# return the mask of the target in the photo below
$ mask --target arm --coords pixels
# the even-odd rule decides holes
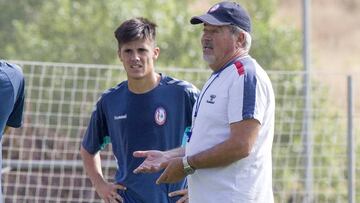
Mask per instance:
[[[181,157],[185,155],[185,149],[184,147],[181,147],[177,148],[170,150],[164,152],[166,156],[172,158]]]
[[[112,201],[119,202],[123,202],[122,198],[120,196],[117,192],[118,189],[123,190],[127,189],[124,186],[111,183],[107,182],[104,178],[102,173],[101,164],[100,154],[98,153],[97,153],[93,155],[91,154],[82,147],[81,146],[80,152],[83,162],[84,168],[87,174],[100,197],[107,203]]]
[[[229,138],[223,142],[209,149],[189,157],[188,156],[188,161],[191,166],[197,169],[204,168],[208,168],[225,166],[230,164],[243,158],[247,157],[252,149],[260,129],[260,124],[257,120],[253,119],[249,119],[234,123],[233,122],[230,126],[231,133]]]
[[[165,151],[152,150],[146,151],[135,151],[133,154],[134,157],[141,158],[145,158],[144,162],[133,171],[135,173],[151,173],[159,171],[165,167],[164,164],[173,159],[177,157],[183,157],[185,153],[185,149],[182,147],[178,148],[176,148],[171,150]]]
[[[260,124],[257,120],[253,119],[250,119],[230,124],[231,133],[229,139],[210,148],[197,154],[188,157],[188,161],[189,165],[196,169],[207,168],[219,167],[228,165],[232,163],[248,156],[254,144],[260,129]],[[172,183],[177,182],[184,178],[185,175],[181,158],[176,158],[162,165],[166,165],[166,169],[162,174],[157,181],[158,184],[163,183]]]

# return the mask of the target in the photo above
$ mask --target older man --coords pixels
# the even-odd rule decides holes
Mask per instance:
[[[275,100],[271,82],[266,73],[255,60],[248,54],[251,46],[251,23],[249,15],[239,4],[231,2],[221,2],[211,7],[206,14],[194,17],[189,21],[193,24],[204,24],[201,42],[203,49],[203,57],[213,71],[212,75],[205,84],[193,109],[192,127],[190,133],[184,156],[184,148],[163,152],[155,151],[137,152],[133,155],[148,157],[134,172],[152,172],[165,167],[165,170],[156,183],[165,183],[176,182],[188,176],[189,202],[194,203],[212,202],[241,203],[255,202],[260,203],[273,203],[272,178],[272,158],[271,154],[274,129]]]

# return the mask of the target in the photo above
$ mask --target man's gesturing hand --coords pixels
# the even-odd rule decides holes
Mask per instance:
[[[152,173],[157,172],[166,167],[161,165],[169,160],[169,159],[165,154],[164,152],[156,150],[150,150],[148,151],[135,151],[133,154],[134,157],[141,158],[145,158],[145,159],[141,165],[139,166],[133,171],[135,174],[140,173]]]

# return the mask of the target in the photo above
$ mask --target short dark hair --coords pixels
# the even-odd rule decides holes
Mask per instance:
[[[156,24],[147,19],[142,17],[137,17],[139,18],[135,18],[124,21],[115,31],[114,33],[116,38],[118,42],[118,47],[120,48],[124,43],[128,43],[128,42],[140,39],[148,39],[154,41],[155,41],[156,35]]]

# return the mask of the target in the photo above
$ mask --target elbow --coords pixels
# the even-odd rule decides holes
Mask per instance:
[[[237,152],[237,156],[239,160],[245,158],[249,156],[252,150],[252,145],[250,143],[246,142],[240,142]]]
[[[79,152],[81,158],[83,158],[83,152],[84,154],[83,149],[81,146]]]
[[[80,150],[79,152],[81,157],[83,158],[88,154],[89,154],[81,145]]]
[[[247,152],[244,152],[242,157],[240,158],[245,158],[249,156],[250,155],[250,151],[245,151]]]

